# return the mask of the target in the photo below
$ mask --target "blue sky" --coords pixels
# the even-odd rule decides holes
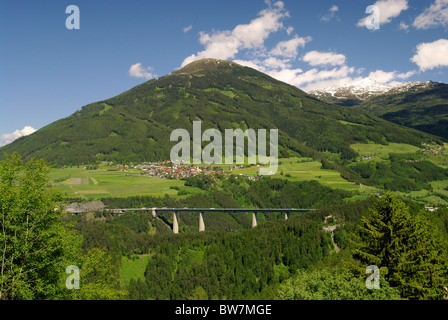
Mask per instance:
[[[228,59],[250,66],[307,91],[326,87],[336,83],[345,83],[369,77],[383,83],[433,80],[448,83],[448,0],[332,0],[305,1],[297,0],[269,1],[259,0],[234,1],[176,0],[154,1],[124,1],[0,0],[0,146],[61,118],[66,117],[90,103],[110,98],[154,77],[165,75],[191,61],[205,57]],[[364,20],[368,5],[376,5],[380,10],[378,31],[368,29]],[[80,11],[80,29],[66,29],[66,20],[70,15],[65,12],[68,5],[77,5]]]

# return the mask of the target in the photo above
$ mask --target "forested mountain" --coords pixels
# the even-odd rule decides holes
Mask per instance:
[[[343,158],[352,158],[354,153],[349,144],[372,141],[378,143],[391,142],[406,143],[418,146],[424,141],[441,142],[437,137],[391,123],[361,110],[324,103],[295,87],[276,80],[256,70],[226,61],[210,59],[204,59],[190,64],[163,77],[146,82],[110,99],[90,104],[68,117],[52,123],[29,136],[23,137],[0,149],[0,154],[16,151],[27,157],[36,156],[57,165],[90,163],[102,160],[123,162],[152,161],[166,160],[170,158],[170,150],[177,142],[170,142],[170,134],[174,129],[183,128],[192,133],[192,121],[202,120],[202,129],[215,128],[222,132],[226,129],[279,129],[279,151],[282,156],[288,156],[288,149],[308,157],[320,158],[319,151],[341,153]]]
[[[448,84],[432,82],[427,86],[413,90],[394,93],[378,96],[366,101],[354,108],[363,110],[392,122],[433,134],[448,139]]]
[[[312,92],[312,95],[326,102],[337,104],[343,106],[353,106],[353,109],[362,110],[392,122],[439,136],[448,139],[448,84],[433,82],[412,82],[399,85],[387,85],[376,83],[372,81],[368,82],[365,81],[351,85],[331,87],[325,90]]]

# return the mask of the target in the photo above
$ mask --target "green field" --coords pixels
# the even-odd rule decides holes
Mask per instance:
[[[144,279],[144,273],[150,257],[151,256],[147,254],[143,254],[145,255],[134,256],[130,259],[124,256],[123,256],[121,261],[122,265],[120,269],[120,275],[121,283],[123,287],[127,287],[131,279]]]
[[[324,185],[339,189],[342,189],[350,191],[357,191],[366,194],[372,194],[378,192],[376,188],[368,186],[362,186],[346,180],[341,177],[340,173],[334,170],[330,170],[322,169],[322,165],[320,161],[314,161],[310,158],[295,157],[285,158],[279,159],[279,165],[276,174],[269,177],[287,179],[293,181],[316,180]],[[233,170],[232,173],[237,175],[241,174],[254,175],[259,173],[259,166],[253,166],[248,168]]]
[[[70,197],[79,197],[88,200],[117,196],[146,195],[162,196],[166,194],[172,195],[176,195],[178,191],[169,187],[180,187],[184,185],[184,181],[178,180],[170,180],[151,177],[141,175],[142,170],[132,169],[125,171],[108,171],[109,167],[105,165],[101,165],[97,170],[87,170],[82,167],[78,168],[73,168],[53,169],[50,174],[50,181],[53,181],[52,185],[60,189]],[[194,192],[196,188],[188,188],[188,192]],[[76,182],[81,180],[81,184],[73,184],[74,179]],[[62,181],[58,181],[65,178],[68,178]]]
[[[406,144],[390,143],[389,145],[373,144],[352,144],[350,147],[354,150],[361,156],[372,156],[375,158],[372,160],[386,160],[389,158],[389,154],[392,153],[404,154],[415,153],[421,149],[411,145]]]

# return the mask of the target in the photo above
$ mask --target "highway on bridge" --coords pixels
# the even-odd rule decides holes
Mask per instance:
[[[285,220],[287,220],[290,213],[299,212],[308,212],[316,209],[308,209],[286,208],[267,208],[263,209],[255,208],[126,208],[122,209],[108,209],[104,211],[111,211],[115,213],[124,213],[132,211],[151,211],[153,216],[156,218],[159,212],[173,212],[173,232],[177,234],[179,231],[178,220],[179,222],[179,212],[199,212],[199,232],[205,231],[204,213],[213,212],[230,212],[234,213],[241,212],[252,212],[252,227],[256,227],[258,224],[256,213],[285,213]]]

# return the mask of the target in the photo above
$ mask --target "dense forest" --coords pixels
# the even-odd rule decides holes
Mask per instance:
[[[391,285],[387,277],[381,279],[381,291],[369,291],[363,284],[366,278],[364,270],[367,265],[360,257],[355,258],[355,250],[362,241],[353,242],[354,238],[362,235],[361,230],[365,224],[363,220],[374,216],[372,209],[381,208],[379,199],[368,200],[327,206],[308,214],[295,216],[286,221],[281,218],[265,222],[254,229],[247,227],[237,232],[211,231],[202,232],[190,231],[174,235],[169,228],[149,213],[142,213],[107,217],[106,221],[80,222],[78,228],[84,236],[84,250],[100,247],[104,248],[115,257],[114,261],[119,265],[121,256],[126,255],[131,258],[136,254],[148,253],[150,258],[144,273],[144,277],[131,280],[127,287],[129,298],[134,299],[320,299],[362,299],[441,298],[443,291],[440,286],[435,292],[426,293],[429,289],[416,295],[409,294],[401,283]],[[433,215],[424,214],[421,205],[392,198],[395,203],[403,207],[410,224],[423,217],[428,224],[417,230],[426,230],[422,236],[432,239],[432,245],[426,242],[424,252],[439,252],[435,256],[440,258],[433,265],[440,266],[438,281],[444,283],[448,280],[446,254],[448,235],[448,209],[440,209]],[[336,253],[329,233],[325,232],[323,226],[338,224],[333,238],[342,251]],[[336,282],[338,287],[331,292],[326,288],[326,282]],[[425,283],[422,269],[415,271]],[[409,277],[414,273],[406,268],[405,272]],[[387,269],[382,268],[383,274],[393,273]],[[150,230],[158,230],[151,235]],[[435,274],[432,269],[427,274]],[[414,240],[421,244],[422,239]],[[326,217],[331,219],[325,223]]]
[[[150,258],[144,272],[144,277],[131,279],[126,288],[130,299],[396,299],[409,298],[430,299],[443,296],[443,291],[427,289],[414,296],[407,291],[401,283],[390,284],[387,277],[381,279],[381,291],[372,291],[365,288],[365,272],[362,268],[360,256],[356,257],[354,253],[360,241],[352,242],[363,228],[363,220],[372,216],[372,210],[380,208],[381,198],[345,203],[343,199],[346,194],[322,186],[316,182],[291,182],[279,179],[264,179],[253,181],[233,177],[226,182],[225,192],[204,184],[204,194],[192,196],[182,200],[175,200],[171,198],[137,197],[102,199],[111,207],[135,206],[186,207],[192,205],[196,207],[220,206],[235,207],[286,207],[306,204],[319,210],[302,214],[295,214],[286,221],[281,214],[258,217],[263,222],[255,229],[250,228],[251,216],[243,214],[205,214],[206,232],[198,233],[198,214],[180,213],[180,224],[181,234],[174,235],[171,230],[171,215],[162,213],[157,219],[149,213],[137,213],[117,216],[109,213],[97,212],[95,222],[83,220],[76,227],[86,240],[84,250],[102,246],[113,256],[113,260],[119,267],[121,257],[125,255],[132,259],[143,253],[149,254]],[[418,229],[427,231],[426,236],[439,245],[435,247],[428,243],[424,250],[445,250],[448,237],[448,209],[439,209],[435,215],[424,214],[424,205],[391,198],[403,207],[409,221],[423,217],[429,224]],[[436,255],[443,258],[434,264],[441,266],[438,280],[444,283],[448,280],[446,254],[440,252]],[[338,225],[333,234],[333,239],[341,251],[336,253],[330,234],[323,229],[330,225]],[[326,289],[325,283],[333,283],[333,290]],[[282,199],[289,199],[296,202],[282,202]],[[383,267],[382,272],[387,275],[389,271]]]
[[[12,155],[0,162],[0,204],[2,214],[0,240],[4,250],[1,260],[0,299],[79,299],[83,300],[152,299],[408,299],[445,299],[448,295],[444,289],[448,284],[448,209],[444,207],[430,213],[420,204],[403,200],[390,194],[359,201],[344,202],[345,193],[321,185],[317,182],[292,182],[279,179],[263,179],[255,181],[228,179],[225,191],[204,185],[204,192],[184,199],[146,197],[110,198],[108,206],[189,206],[200,207],[217,206],[310,207],[318,210],[292,215],[286,221],[282,215],[267,215],[261,218],[257,227],[251,228],[249,215],[233,215],[215,214],[206,217],[207,231],[197,232],[197,216],[181,215],[181,234],[172,234],[169,216],[153,217],[151,213],[113,214],[101,211],[84,215],[72,215],[61,212],[60,206],[65,201],[54,189],[48,188],[49,166],[41,160],[23,161],[19,155]],[[148,257],[141,274],[123,282],[124,261],[139,261],[141,257]],[[381,275],[378,289],[373,290],[366,287],[366,267],[376,265]],[[69,265],[81,269],[79,289],[68,290],[66,269]]]

